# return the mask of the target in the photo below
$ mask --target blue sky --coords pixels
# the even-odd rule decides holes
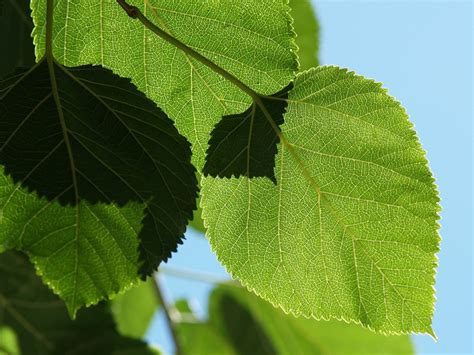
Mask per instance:
[[[438,183],[442,200],[442,239],[436,287],[437,299],[434,325],[439,341],[435,343],[429,336],[413,336],[418,354],[472,354],[472,235],[472,178],[473,62],[473,5],[471,1],[444,0],[430,1],[407,0],[403,1],[350,1],[314,1],[321,27],[321,48],[320,59],[323,64],[334,64],[354,70],[358,73],[381,82],[407,109],[419,135]],[[205,239],[190,231],[187,240],[167,266],[197,270],[225,277],[225,272],[215,259]],[[205,314],[207,295],[212,286],[208,284],[164,275],[167,297],[175,299],[184,297],[192,299],[201,315]],[[158,316],[148,334],[148,339],[169,351],[171,344],[162,316]]]

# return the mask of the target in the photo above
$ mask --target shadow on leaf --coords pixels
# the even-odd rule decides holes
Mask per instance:
[[[285,89],[269,97],[261,97],[260,99],[267,112],[269,117],[256,102],[252,103],[251,107],[241,114],[227,115],[218,123],[212,131],[203,172],[205,176],[220,177],[235,177],[246,176],[250,178],[255,177],[267,177],[276,184],[276,180],[274,172],[275,160],[279,138],[273,126],[269,121],[270,117],[278,128],[284,121],[283,116],[286,111],[288,94],[294,84],[289,84]]]
[[[0,164],[4,165],[6,174],[30,191],[64,205],[76,206],[81,201],[124,205],[131,200],[146,204],[143,227],[139,235],[141,242],[140,253],[143,263],[140,272],[143,276],[151,273],[161,261],[167,259],[180,242],[188,220],[192,218],[198,188],[194,168],[190,162],[191,152],[189,143],[177,130],[170,119],[127,80],[119,77],[104,68],[88,66],[67,68],[55,63],[44,60],[27,70],[18,71],[0,83]]]

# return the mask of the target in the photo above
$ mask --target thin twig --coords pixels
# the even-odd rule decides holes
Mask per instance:
[[[196,271],[184,268],[178,268],[166,266],[161,266],[159,272],[164,274],[164,275],[181,278],[200,282],[214,284],[230,284],[234,286],[240,287],[240,283],[234,281],[230,279],[216,275],[215,274]]]
[[[172,311],[165,299],[163,295],[162,288],[157,274],[156,273],[153,277],[154,282],[153,283],[156,295],[164,311],[166,320],[171,333],[172,337],[175,347],[175,351],[176,355],[182,355],[183,353],[180,344],[176,327],[176,324],[172,316]]]

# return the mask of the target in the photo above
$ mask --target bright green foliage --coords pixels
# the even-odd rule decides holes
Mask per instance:
[[[236,87],[209,69],[159,38],[137,21],[131,21],[115,1],[85,1],[55,0],[54,27],[54,55],[61,63],[71,66],[93,63],[108,67],[121,76],[131,78],[138,88],[157,103],[175,122],[179,131],[187,137],[193,145],[193,162],[198,170],[202,169],[210,131],[224,114],[243,112],[250,104],[250,100]],[[255,90],[263,94],[272,94],[284,88],[292,78],[297,66],[288,7],[283,1],[265,0],[248,0],[244,1],[226,0],[217,1],[199,0],[192,1],[166,0],[129,1],[143,10],[144,14],[159,26],[232,73]],[[44,51],[44,17],[46,0],[33,0],[32,4],[38,58]]]
[[[298,54],[300,65],[300,70],[306,70],[319,65],[319,61],[318,57],[319,53],[319,24],[315,16],[314,11],[310,0],[290,0],[290,4],[291,10],[290,15],[295,19],[293,24],[296,35],[296,43],[298,47]]]
[[[247,325],[247,332],[256,334],[260,339],[260,345],[269,341],[274,349],[273,353],[284,354],[301,354],[364,355],[368,354],[377,355],[387,355],[412,354],[413,350],[408,336],[385,336],[377,334],[358,326],[338,321],[318,321],[302,317],[298,318],[285,314],[280,310],[243,289],[230,286],[220,286],[212,293],[210,301],[210,316],[215,328],[226,334],[228,339],[234,343],[242,342],[245,338],[239,337],[237,332],[231,327],[241,327],[243,331]],[[253,326],[244,320],[250,315],[253,319]],[[269,346],[265,346],[268,354]],[[257,324],[261,329],[255,328]]]
[[[143,206],[133,202],[121,207],[114,205],[99,204],[93,205],[83,202],[76,206],[65,207],[56,202],[41,199],[12,182],[12,180],[1,172],[0,177],[0,204],[3,214],[0,224],[0,242],[11,249],[20,249],[27,252],[45,281],[67,304],[71,314],[74,314],[81,305],[90,305],[129,287],[138,279],[138,240],[135,233],[141,228],[140,222],[143,217]],[[76,225],[84,226],[79,230]]]
[[[189,144],[177,131],[170,120],[149,100],[125,80],[100,67],[65,68],[53,62],[51,70],[45,60],[30,69],[18,72],[0,83],[0,160],[7,176],[0,177],[0,207],[4,213],[0,225],[0,243],[10,248],[22,249],[32,256],[39,271],[47,283],[66,301],[72,315],[82,304],[91,304],[127,288],[136,280],[137,269],[146,274],[151,272],[162,260],[166,260],[176,248],[194,209],[197,185],[190,159]],[[136,255],[139,247],[141,263]],[[26,196],[24,190],[33,191]],[[10,177],[19,185],[14,186]],[[137,246],[137,234],[141,243]]]
[[[183,355],[236,355],[238,354],[227,340],[211,325],[204,323],[189,323],[183,322],[178,325],[178,337],[180,345],[183,350]]]
[[[151,21],[184,43],[182,51],[163,41],[138,21],[132,21],[115,1],[92,1],[54,0],[53,51],[58,62],[68,66],[98,63],[133,81],[142,92],[164,109],[162,113],[131,86],[102,68],[66,68],[50,60],[48,69],[43,63],[27,74],[20,74],[0,83],[0,164],[0,248],[25,250],[48,285],[65,300],[72,315],[83,304],[91,304],[129,288],[136,280],[138,272],[146,276],[175,250],[194,206],[196,181],[187,146],[167,118],[192,142],[193,162],[201,173],[212,129],[210,160],[223,142],[227,149],[216,157],[231,165],[242,153],[247,155],[231,173],[216,163],[210,175],[246,175],[254,178],[202,178],[203,196],[201,202],[211,245],[230,272],[258,295],[291,313],[321,319],[336,318],[358,323],[383,333],[433,332],[431,328],[434,298],[433,282],[439,239],[437,231],[438,196],[423,152],[404,110],[378,84],[335,67],[322,67],[302,73],[292,82],[297,66],[293,29],[287,1],[270,0],[133,1]],[[261,353],[287,349],[283,343],[268,341],[269,337],[307,337],[313,326],[297,323],[298,332],[278,329],[264,315],[252,316],[253,308],[230,292],[218,302],[225,311],[217,348],[247,353],[258,348]],[[300,29],[304,68],[316,62],[317,42],[311,40],[318,29],[314,22],[305,23],[299,15],[295,26]],[[32,0],[37,59],[44,55],[46,0]],[[247,129],[236,133],[232,128],[216,133],[228,117],[236,117],[250,107],[258,113],[241,120]],[[251,139],[269,150],[251,166],[254,148]],[[294,85],[287,99],[268,96],[289,85]],[[205,324],[206,334],[187,343],[211,340],[212,324]],[[71,155],[77,151],[79,168],[91,170],[79,177]],[[208,58],[212,64],[202,65],[187,45]],[[295,15],[309,11],[308,2],[296,4]],[[222,77],[208,68],[218,65],[231,73]],[[236,335],[250,340],[245,345],[230,337]],[[47,76],[56,77],[59,89],[47,81]],[[71,134],[72,144],[57,138]],[[258,137],[253,136],[256,118],[259,124]],[[302,347],[315,346],[310,340],[300,342]],[[31,74],[35,78],[26,85],[23,80]],[[246,309],[244,319],[236,303]],[[247,328],[238,329],[238,317]],[[256,165],[263,173],[254,173]]]
[[[117,325],[118,330],[120,334],[136,338],[143,338],[155,313],[158,309],[158,304],[153,285],[153,279],[149,278],[146,282],[142,282],[136,287],[132,288],[125,293],[119,295],[111,301],[111,306]]]
[[[379,84],[336,67],[320,67],[297,76],[289,96],[287,112],[281,129],[285,140],[280,146],[275,169],[277,186],[267,179],[204,179],[201,203],[211,245],[221,261],[232,275],[241,279],[248,288],[288,312],[320,319],[336,318],[359,323],[383,333],[433,332],[431,326],[434,304],[434,271],[438,246],[438,196],[424,154],[404,110]]]
[[[12,330],[18,341],[21,354],[56,355],[79,354],[134,354],[147,355],[158,354],[155,350],[149,349],[147,345],[141,341],[124,337],[116,331],[112,316],[104,304],[80,312],[76,321],[71,321],[63,302],[54,295],[42,282],[24,256],[14,252],[8,252],[0,255],[0,307],[0,340],[7,336],[3,330],[8,328],[10,340]],[[4,344],[11,346],[12,342]],[[4,345],[3,341],[0,346]]]

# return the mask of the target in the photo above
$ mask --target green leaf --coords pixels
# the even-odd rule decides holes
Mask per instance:
[[[298,318],[288,315],[252,294],[241,288],[222,285],[213,291],[210,301],[210,316],[214,329],[226,334],[227,338],[234,344],[241,344],[247,342],[249,338],[240,336],[238,329],[259,338],[261,342],[271,342],[270,346],[275,349],[266,353],[289,354],[306,354],[361,355],[370,354],[389,355],[410,354],[414,353],[409,336],[387,336],[376,334],[359,326],[338,321],[318,321],[310,319]]]
[[[215,125],[224,115],[242,112],[251,104],[251,100],[237,88],[203,65],[160,39],[138,22],[130,20],[115,1],[105,2],[81,3],[68,0],[56,1],[53,32],[55,57],[66,65],[100,64],[111,69],[119,75],[130,78],[137,87],[160,106],[175,122],[178,129],[192,144],[194,164],[199,173],[203,167],[210,133]],[[289,8],[284,1],[263,0],[248,0],[239,3],[232,0],[216,1],[201,0],[189,2],[176,0],[163,2],[152,0],[140,1],[136,0],[129,3],[139,7],[155,23],[196,50],[210,58],[257,91],[263,94],[271,94],[285,87],[292,78],[297,67],[293,32],[290,23]],[[46,0],[32,0],[35,34],[37,58],[44,54],[44,17]],[[190,225],[198,230],[205,231],[200,210],[197,210]]]
[[[433,334],[431,323],[434,306],[434,278],[439,240],[438,225],[439,198],[423,151],[404,110],[379,84],[337,67],[320,67],[297,76],[289,98],[275,170],[277,185],[263,178],[218,179],[209,177],[202,180],[202,207],[210,242],[219,259],[231,273],[257,294],[288,312],[318,319],[335,318],[362,324],[377,331],[388,334],[419,332]]]
[[[29,1],[25,0],[2,0],[0,3],[0,54],[0,78],[14,71],[15,67],[27,67],[34,64],[34,48],[30,34],[33,28],[33,24],[30,16]]]
[[[8,252],[0,255],[0,278],[2,282],[0,286],[0,328],[7,327],[14,331],[19,341],[19,345],[22,354],[116,354],[139,354],[143,355],[156,353],[141,341],[124,337],[117,333],[112,317],[107,307],[103,304],[80,312],[76,321],[71,321],[63,302],[51,293],[36,274],[23,255],[13,252]]]
[[[319,53],[319,32],[320,34],[319,24],[316,17],[315,12],[310,0],[290,0],[291,13],[290,13],[294,20],[293,26],[296,33],[296,43],[299,49],[298,54],[300,65],[300,70],[306,70],[319,65],[318,55]]]
[[[148,330],[151,321],[159,306],[157,300],[154,289],[152,277],[145,282],[142,282],[137,286],[118,296],[111,301],[111,305],[119,333],[123,335],[135,338],[143,338]]]
[[[139,246],[142,276],[148,274],[175,251],[195,207],[197,185],[188,142],[181,136],[166,115],[127,81],[100,67],[66,68],[53,62],[42,61],[28,70],[19,72],[0,83],[0,162],[4,167],[5,176],[0,177],[0,208],[4,211],[0,225],[0,244],[28,252],[45,281],[65,300],[72,315],[82,305],[87,305],[126,289],[136,280],[138,264],[137,251]],[[137,246],[137,234],[141,244]]]
[[[54,55],[62,63],[69,66],[88,64],[100,64],[111,69],[119,75],[130,78],[137,87],[160,106],[175,122],[179,131],[189,139],[193,146],[193,161],[199,172],[203,166],[210,131],[223,115],[242,112],[250,105],[251,100],[236,87],[200,63],[159,38],[137,21],[132,21],[115,1],[87,2],[55,0],[53,39]],[[130,3],[139,7],[151,21],[230,72],[259,93],[272,94],[284,88],[293,77],[297,66],[289,8],[285,1],[263,0],[249,0],[238,2],[232,0],[210,1],[206,0],[182,1],[135,0]],[[38,58],[44,51],[44,17],[46,0],[32,0],[32,6],[35,25],[34,36]]]
[[[206,161],[203,171],[204,176],[223,177],[235,177],[246,176],[250,178],[255,177],[267,177],[275,183],[274,164],[279,138],[273,128],[280,126],[283,122],[283,118],[287,105],[288,92],[291,88],[291,84],[286,88],[272,96],[258,98],[265,109],[265,113],[255,101],[244,113],[226,116],[217,124],[212,132],[207,152]],[[265,115],[269,115],[269,120]]]

